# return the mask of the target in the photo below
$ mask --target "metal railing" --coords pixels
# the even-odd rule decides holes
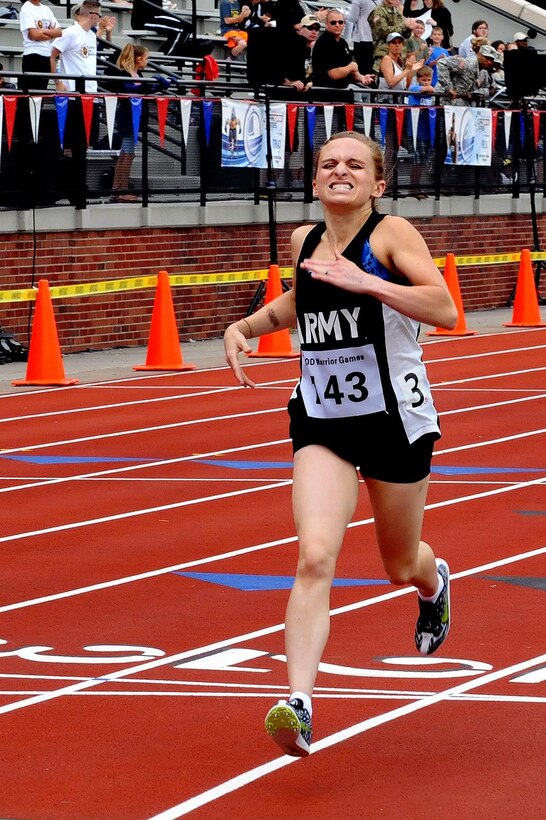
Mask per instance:
[[[251,89],[230,63],[222,66],[223,80],[211,83],[194,76],[200,61],[182,58],[154,66],[172,78],[170,89],[160,95],[169,102],[164,123],[159,114],[156,95],[144,94],[141,99],[139,138],[131,173],[130,192],[139,197],[144,208],[151,202],[206,202],[237,198],[259,202],[274,193],[278,200],[312,201],[313,151],[327,136],[326,119],[319,114],[325,105],[332,106],[331,133],[346,129],[348,120],[355,130],[367,133],[383,145],[389,177],[386,195],[395,199],[408,196],[437,198],[454,195],[478,197],[499,192],[518,197],[522,192],[545,192],[545,175],[543,158],[546,111],[541,100],[520,110],[496,109],[491,166],[458,166],[445,163],[447,153],[446,130],[442,106],[422,107],[419,114],[433,125],[427,141],[412,139],[410,110],[398,93],[369,90],[335,92],[317,88],[303,99],[288,88]],[[10,91],[3,97],[16,98],[17,117],[13,117],[10,100],[4,99],[4,123],[0,173],[0,208],[17,210],[71,203],[78,208],[109,199],[121,142],[117,126],[105,115],[108,81],[120,81],[105,74],[97,76],[100,92],[93,96],[91,125],[85,135],[82,102],[91,98],[83,93],[85,78],[76,78],[76,94],[39,93],[39,104],[36,95]],[[239,101],[274,101],[280,99],[297,107],[297,122],[284,151],[284,168],[267,173],[267,169],[223,167],[222,160],[222,136],[224,129],[221,100],[227,96]],[[69,97],[70,140],[61,145],[58,109],[61,98]],[[181,101],[191,101],[191,113],[184,132]],[[31,123],[39,107],[39,130],[34,135]],[[537,132],[535,115],[543,106]],[[149,87],[156,81],[148,77],[142,82]],[[401,129],[399,111],[406,112]]]

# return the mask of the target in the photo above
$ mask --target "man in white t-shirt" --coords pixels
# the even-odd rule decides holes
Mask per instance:
[[[62,36],[53,46],[51,54],[51,73],[57,72],[56,62],[59,57],[59,74],[72,74],[80,76],[96,76],[97,58],[97,40],[95,32],[90,29],[97,25],[101,17],[100,5],[92,0],[86,0],[74,8],[75,23],[63,31]],[[76,91],[76,80],[58,80],[56,82],[56,91]],[[94,79],[85,82],[85,91],[90,94],[97,91],[97,83]]]
[[[23,49],[22,68],[23,72],[37,72],[50,73],[50,58],[54,39],[62,36],[62,30],[51,9],[37,0],[26,0],[21,9],[19,18],[23,41]],[[30,88],[34,90],[45,90],[49,82],[47,78],[34,78],[23,82],[24,91]]]

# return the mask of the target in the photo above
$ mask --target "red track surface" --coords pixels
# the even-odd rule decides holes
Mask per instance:
[[[266,709],[286,688],[282,625],[287,589],[244,590],[179,573],[291,576],[297,555],[290,506],[290,449],[284,408],[297,376],[297,362],[285,361],[248,365],[261,386],[256,392],[239,389],[226,369],[133,378],[123,382],[21,393],[1,398],[2,583],[0,589],[0,724],[3,730],[0,816],[30,820],[139,820],[152,817],[307,818],[545,818],[546,600],[546,330],[519,331],[488,336],[437,340],[424,345],[444,435],[437,446],[424,535],[449,562],[453,573],[453,629],[439,656],[423,661],[414,652],[415,593],[385,585],[334,587],[332,632],[316,689],[313,754],[305,761],[279,756],[261,727]],[[338,564],[338,579],[383,579],[364,491]]]

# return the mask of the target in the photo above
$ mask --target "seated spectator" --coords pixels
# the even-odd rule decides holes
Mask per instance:
[[[437,26],[433,28],[431,36],[431,46],[429,54],[424,64],[432,69],[432,85],[434,86],[437,81],[437,64],[439,60],[449,56],[449,51],[441,46],[443,39],[443,31],[441,27]]]
[[[353,46],[354,56],[359,68],[360,73],[365,74],[372,73],[374,60],[373,55],[373,39],[371,27],[368,19],[371,12],[375,10],[376,6],[375,0],[352,0],[349,15],[349,19],[353,26]]]
[[[312,62],[314,85],[342,89],[346,88],[352,83],[367,86],[373,83],[376,78],[371,74],[363,75],[359,72],[358,65],[353,59],[346,40],[342,37],[345,21],[343,14],[337,9],[333,8],[328,10],[325,19],[325,31],[318,39],[313,49]]]
[[[397,32],[392,32],[387,37],[388,54],[383,57],[380,67],[381,72],[378,85],[379,89],[388,89],[392,91],[404,91],[409,87],[412,78],[423,66],[423,61],[416,61],[415,55],[409,55],[405,60],[403,56],[404,46],[404,38]],[[383,101],[392,102],[402,102],[394,97],[389,96]]]
[[[387,46],[387,36],[392,33],[398,32],[405,38],[410,35],[414,25],[414,19],[404,17],[401,11],[399,0],[383,0],[370,14],[368,19],[372,32],[374,48],[374,63],[373,70],[379,74],[381,61],[388,51]]]
[[[119,98],[116,116],[116,124],[118,133],[122,140],[120,152],[115,168],[112,188],[113,194],[112,201],[137,201],[138,197],[128,192],[131,167],[135,156],[136,144],[133,123],[131,98],[127,96]],[[116,63],[117,68],[110,71],[111,76],[120,76],[120,81],[111,89],[119,94],[135,96],[146,92],[139,80],[143,74],[143,70],[147,65],[149,57],[149,50],[141,45],[126,44],[122,50]]]
[[[227,46],[230,50],[230,57],[235,60],[242,57],[247,47],[248,35],[244,28],[244,23],[250,14],[250,9],[248,5],[239,3],[239,0],[222,0],[219,7],[220,21],[220,33],[225,37]]]
[[[408,38],[405,43],[406,55],[414,54],[416,61],[424,61],[429,57],[430,50],[425,40],[425,23],[420,19],[416,18],[414,22],[414,26],[411,37]]]
[[[0,77],[0,91],[5,90],[14,90],[18,87],[15,84],[10,82],[3,77]],[[0,63],[0,72],[4,71],[4,67],[2,63]]]
[[[461,106],[470,106],[478,100],[488,98],[496,89],[492,76],[496,66],[502,65],[502,56],[489,45],[482,45],[478,52],[476,60],[454,56],[443,59],[437,64],[438,74],[438,81],[435,87],[435,93],[447,96],[451,104]]]
[[[20,10],[20,28],[23,40],[22,72],[35,72],[50,73],[50,62],[52,47],[55,40],[62,36],[62,30],[49,6],[43,4],[38,0],[26,0]],[[33,90],[46,90],[50,79],[35,77],[30,82],[22,81],[22,89],[27,91],[30,86]]]
[[[488,38],[489,29],[488,24],[485,20],[477,20],[472,25],[472,33],[460,44],[458,52],[460,56],[465,58],[471,56],[472,52],[472,40],[479,37]]]
[[[284,85],[291,86],[300,92],[307,92],[312,85],[312,51],[320,33],[321,25],[318,18],[314,15],[306,15],[301,19],[298,32],[292,34],[287,50]]]
[[[260,29],[268,27],[272,28],[276,27],[275,12],[275,3],[270,0],[251,0],[250,5],[250,13],[244,22],[245,29]]]

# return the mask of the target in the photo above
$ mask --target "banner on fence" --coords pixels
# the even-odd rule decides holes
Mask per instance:
[[[225,167],[244,167],[267,168],[267,150],[266,109],[264,104],[246,103],[222,98],[222,142],[221,165]],[[286,104],[270,104],[270,134],[272,158],[272,167],[280,169],[284,167],[286,128]]]
[[[490,166],[492,158],[492,109],[445,106],[444,110],[447,147],[445,164],[460,165]]]

